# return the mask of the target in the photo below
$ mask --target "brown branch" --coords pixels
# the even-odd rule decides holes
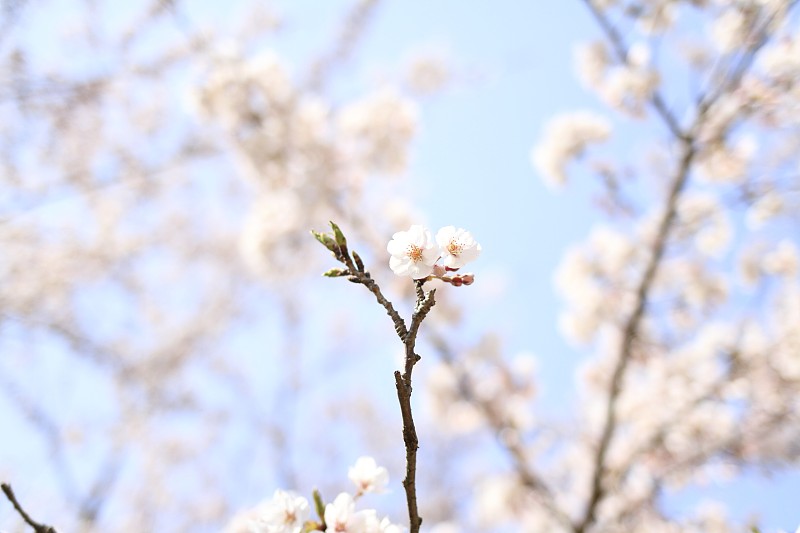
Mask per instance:
[[[399,371],[395,371],[395,381],[403,424],[403,438],[406,451],[406,472],[403,483],[409,515],[409,524],[411,533],[418,533],[423,519],[419,516],[416,495],[416,456],[418,448],[418,441],[411,406],[411,396],[410,375],[403,374]]]
[[[33,528],[36,533],[57,533],[57,531],[54,527],[38,523],[29,516],[18,501],[10,485],[6,483],[2,483],[0,486],[3,492],[16,510],[27,524]]]
[[[423,519],[419,516],[416,495],[416,458],[418,447],[418,439],[413,418],[411,403],[413,366],[421,359],[414,351],[419,328],[422,322],[435,303],[435,290],[431,290],[426,296],[422,288],[424,281],[415,280],[415,287],[417,295],[417,300],[410,327],[404,339],[405,351],[405,364],[403,373],[395,371],[395,381],[403,423],[403,437],[406,450],[406,474],[403,481],[409,513],[410,533],[418,533]]]
[[[418,509],[416,493],[416,466],[419,443],[414,422],[411,403],[413,366],[421,359],[414,351],[420,325],[435,304],[435,289],[425,294],[423,287],[425,280],[414,280],[417,299],[410,326],[407,328],[404,320],[382,293],[378,285],[371,277],[369,273],[358,268],[354,268],[343,257],[339,260],[351,267],[345,274],[349,281],[363,285],[375,295],[377,302],[384,307],[394,324],[396,332],[405,346],[404,372],[395,371],[395,382],[401,413],[403,427],[402,431],[406,455],[406,474],[403,482],[409,515],[409,525],[410,533],[419,533],[422,521]]]
[[[682,151],[681,161],[671,184],[664,212],[658,226],[658,231],[652,245],[650,257],[636,291],[636,299],[633,311],[625,323],[618,358],[611,378],[601,433],[593,461],[590,494],[583,516],[573,527],[574,533],[583,533],[594,522],[598,506],[604,495],[603,483],[606,475],[606,460],[617,425],[616,401],[621,392],[623,379],[630,359],[641,321],[644,315],[650,290],[665,250],[677,207],[678,199],[688,180],[690,168],[696,153],[696,149],[665,104],[663,97],[656,90],[651,97],[650,103],[665,123],[674,137],[681,141]],[[619,61],[626,63],[628,50],[621,35],[600,9],[590,0],[583,0],[613,46]]]

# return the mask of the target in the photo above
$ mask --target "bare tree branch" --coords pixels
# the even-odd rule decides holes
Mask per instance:
[[[551,489],[549,485],[529,463],[524,449],[520,440],[501,438],[504,431],[510,429],[516,431],[515,427],[499,413],[493,404],[476,393],[475,387],[470,379],[462,372],[459,378],[459,393],[463,399],[478,408],[493,430],[497,443],[508,453],[514,464],[514,468],[523,486],[530,490],[534,497],[560,522],[567,527],[572,527],[570,518],[557,504]],[[453,351],[442,336],[434,334],[432,340],[433,345],[439,352],[441,358],[451,369],[458,372]]]
[[[682,141],[682,155],[679,166],[673,179],[662,217],[659,223],[657,235],[653,243],[649,260],[637,289],[634,309],[624,325],[618,359],[611,379],[601,435],[593,462],[593,470],[590,495],[583,518],[574,527],[575,533],[583,533],[595,519],[597,507],[604,494],[603,483],[606,467],[606,459],[617,425],[616,401],[620,394],[623,380],[646,308],[652,284],[663,257],[676,213],[679,198],[688,181],[692,162],[696,154],[696,148],[690,142]]]
[[[113,487],[119,478],[120,471],[122,466],[122,455],[120,451],[113,450],[100,469],[94,482],[89,490],[80,503],[78,515],[82,523],[86,525],[92,525],[96,523],[104,505],[111,495]]]
[[[693,126],[687,130],[682,129],[659,92],[653,92],[650,103],[680,145],[680,161],[671,182],[655,238],[651,246],[649,259],[637,288],[633,310],[623,326],[619,354],[610,382],[603,424],[593,463],[590,494],[583,517],[574,526],[575,533],[582,533],[595,521],[597,508],[605,493],[606,460],[617,426],[616,402],[621,392],[623,380],[638,334],[640,325],[645,314],[651,289],[666,248],[676,215],[678,201],[688,182],[699,148],[696,143],[696,136],[708,110],[720,96],[736,89],[752,62],[756,53],[766,42],[769,33],[762,31],[757,33],[758,39],[753,42],[737,66],[720,85],[718,90],[701,98],[698,103]],[[592,0],[583,0],[610,41],[620,61],[626,62],[628,49],[621,35],[602,10],[597,7]]]
[[[32,527],[36,533],[58,533],[54,527],[42,524],[32,519],[22,507],[18,501],[10,485],[11,484],[3,483],[0,486],[8,499],[26,523]]]

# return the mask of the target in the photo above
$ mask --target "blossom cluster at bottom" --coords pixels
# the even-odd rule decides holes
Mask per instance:
[[[372,457],[361,457],[349,471],[349,477],[357,487],[355,494],[342,492],[330,503],[324,505],[317,491],[314,495],[314,503],[319,517],[318,521],[311,519],[311,506],[306,498],[292,491],[276,490],[272,498],[237,516],[225,529],[224,533],[304,533],[318,531],[333,533],[404,533],[405,528],[392,523],[388,518],[379,519],[375,509],[356,510],[356,502],[365,492],[381,492],[388,481],[388,475],[385,468],[377,466]]]

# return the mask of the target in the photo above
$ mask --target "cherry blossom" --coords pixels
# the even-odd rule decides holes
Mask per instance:
[[[379,529],[380,533],[405,533],[405,528],[399,525],[391,523],[386,516],[379,525]]]
[[[533,165],[541,174],[548,186],[558,187],[566,183],[567,179],[566,168],[571,161],[581,156],[591,144],[606,141],[610,136],[612,131],[610,122],[605,118],[593,112],[585,111],[577,111],[555,117],[545,126],[541,140],[534,148],[531,153],[531,161]]]
[[[387,246],[387,251],[391,254],[390,267],[394,273],[400,276],[409,276],[415,279],[420,279],[429,275],[433,270],[433,266],[439,258],[439,252],[434,243],[430,230],[420,225],[412,225],[409,230],[395,233]]]
[[[436,235],[436,241],[441,250],[441,257],[444,266],[452,269],[456,269],[477,258],[482,250],[481,245],[477,243],[469,231],[462,228],[457,229],[453,226],[447,226],[440,229]]]
[[[310,510],[308,501],[303,497],[291,492],[280,490],[276,490],[271,500],[263,504],[257,517],[252,525],[252,530],[257,533],[299,533],[309,515]]]
[[[374,458],[365,456],[358,459],[354,465],[349,469],[348,474],[349,479],[356,485],[359,493],[373,492],[378,493],[384,492],[389,480],[388,471],[383,467],[378,466]]]
[[[326,531],[330,533],[378,533],[380,525],[374,510],[367,510],[355,511],[355,503],[353,497],[347,493],[341,493],[335,498],[334,502],[326,505],[324,513],[325,522],[327,526]]]

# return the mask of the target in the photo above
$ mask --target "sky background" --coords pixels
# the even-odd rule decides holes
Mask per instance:
[[[587,352],[566,343],[558,333],[557,320],[562,305],[553,287],[553,273],[566,249],[584,238],[601,216],[591,203],[594,185],[588,175],[578,170],[568,188],[560,193],[547,189],[531,167],[529,154],[545,122],[556,113],[578,109],[605,110],[594,95],[587,93],[574,78],[572,63],[573,45],[598,34],[588,12],[579,0],[467,2],[451,0],[403,2],[382,1],[351,60],[337,72],[331,90],[345,97],[386,81],[398,81],[403,67],[415,54],[433,52],[450,60],[454,76],[444,91],[421,101],[420,132],[413,145],[408,194],[431,228],[452,225],[469,228],[483,247],[483,256],[471,266],[479,280],[468,290],[460,290],[467,323],[503,334],[505,353],[532,352],[539,358],[540,408],[557,416],[572,413],[578,400],[574,371]],[[271,3],[284,19],[285,27],[269,45],[296,65],[304,65],[335,39],[339,22],[350,1],[283,0]],[[745,519],[758,509],[766,530],[794,528],[800,520],[796,496],[800,487],[795,476],[781,475],[765,480],[755,475],[737,487],[711,486],[704,494],[727,503],[732,516]],[[184,10],[189,25],[223,28],[240,16],[234,3],[205,1]],[[693,489],[667,499],[668,507],[678,514],[695,506],[702,493]],[[636,147],[613,145],[611,158],[627,159]],[[42,32],[58,26],[59,17],[50,17],[38,23]],[[42,44],[42,54],[58,58],[59,52]],[[349,294],[353,287],[345,286],[340,293]],[[0,422],[5,418],[0,402]]]

